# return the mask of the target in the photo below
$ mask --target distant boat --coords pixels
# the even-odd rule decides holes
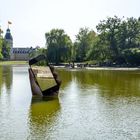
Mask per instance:
[[[58,75],[55,71],[53,66],[50,66],[50,65],[47,60],[47,59],[44,55],[40,55],[34,58],[29,60],[30,71],[29,72],[29,77],[32,91],[32,95],[38,95],[51,97],[58,96],[59,90],[61,83],[62,82],[58,79]],[[35,90],[36,90],[34,85],[38,86],[41,92],[41,93],[38,94]],[[47,64],[45,66],[35,65],[40,63],[43,62]],[[35,81],[35,85],[34,83]]]

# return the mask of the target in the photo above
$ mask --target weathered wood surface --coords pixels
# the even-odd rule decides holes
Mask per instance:
[[[33,66],[35,67],[32,67],[32,69],[36,77],[45,78],[54,78],[52,73],[49,67]]]

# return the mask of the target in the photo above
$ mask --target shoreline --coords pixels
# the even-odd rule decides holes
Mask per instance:
[[[118,70],[123,71],[140,71],[140,67],[117,67],[119,66],[115,67],[111,67],[105,66],[104,67],[102,66],[88,67],[89,66],[83,67],[77,67],[73,68],[71,67],[67,67],[63,65],[58,66],[54,65],[55,68],[62,69],[77,70],[116,70],[120,71]],[[28,62],[26,61],[0,61],[0,66],[9,65],[21,65],[19,66],[24,65],[28,65]]]
[[[120,71],[118,70],[125,71],[134,71],[139,70],[140,72],[140,68],[138,67],[130,67],[132,68],[128,67],[87,67],[84,69],[88,69],[91,70],[89,69],[94,70],[116,70]]]
[[[117,70],[120,71],[118,70],[123,71],[140,71],[140,67],[81,67],[83,68],[77,67],[74,68],[62,66],[55,66],[53,67],[60,69],[58,68],[62,69],[60,68],[64,69],[75,70],[86,70],[84,69],[89,70]]]
[[[0,61],[0,66],[5,65],[27,65],[29,63],[26,61]]]

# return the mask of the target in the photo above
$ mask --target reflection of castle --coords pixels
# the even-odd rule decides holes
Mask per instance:
[[[30,47],[22,48],[13,48],[13,38],[10,32],[10,29],[8,28],[5,35],[5,39],[9,45],[10,47],[10,60],[28,60],[29,58],[29,54],[34,51],[37,49],[35,48],[31,48],[33,47],[28,48]]]

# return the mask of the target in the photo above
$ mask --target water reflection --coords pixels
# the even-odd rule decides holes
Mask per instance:
[[[74,140],[81,139],[105,139],[109,140],[118,139],[140,139],[140,116],[140,71],[107,71],[85,70],[80,70],[58,69],[62,81],[62,85],[59,94],[59,99],[50,99],[32,98],[31,90],[29,80],[28,70],[28,66],[4,66],[0,68],[0,90],[2,91],[0,94],[0,139],[39,139],[43,140],[45,139],[49,140],[60,139],[70,139]],[[8,92],[7,91],[11,94],[4,94]]]
[[[70,82],[75,80],[76,81],[77,81],[79,88],[86,91],[90,89],[96,88],[99,89],[101,97],[102,96],[114,97],[119,96],[125,97],[130,96],[140,96],[140,71],[106,71],[86,70],[68,71],[61,71],[63,70],[59,71],[59,72],[62,78],[62,89],[65,89],[68,85],[69,87]]]
[[[58,100],[58,98],[52,99],[54,98],[47,98],[33,97],[31,103],[29,113],[29,120],[28,124],[30,129],[29,131],[30,131],[29,139],[46,139],[44,138],[49,136],[47,136],[47,132],[51,130],[55,124],[55,123],[57,120],[57,116],[59,112],[60,108],[59,98]]]
[[[73,130],[71,135],[80,138],[76,135],[77,129],[74,129],[78,126],[80,129],[78,132],[82,135],[81,139],[112,139],[135,139],[140,138],[140,133],[137,131],[140,127],[138,123],[140,121],[139,117],[140,113],[140,71],[113,71],[107,70],[109,71],[101,70],[103,71],[89,70],[78,70],[62,71],[61,69],[60,73],[62,78],[62,88],[63,94],[61,94],[62,106],[64,108],[68,107],[71,112],[77,111],[72,115],[71,119],[79,120],[73,123]],[[70,135],[69,133],[61,131],[66,134]],[[67,116],[68,112],[63,115]],[[67,81],[66,79],[70,80],[72,81]],[[92,132],[91,129],[95,129]],[[81,124],[76,124],[79,122]],[[66,110],[64,109],[63,112]],[[82,128],[87,128],[85,129]]]
[[[1,90],[3,90],[1,89],[5,87],[7,92],[9,93],[9,91],[11,88],[13,77],[13,70],[11,66],[0,66],[0,90],[2,92]]]

